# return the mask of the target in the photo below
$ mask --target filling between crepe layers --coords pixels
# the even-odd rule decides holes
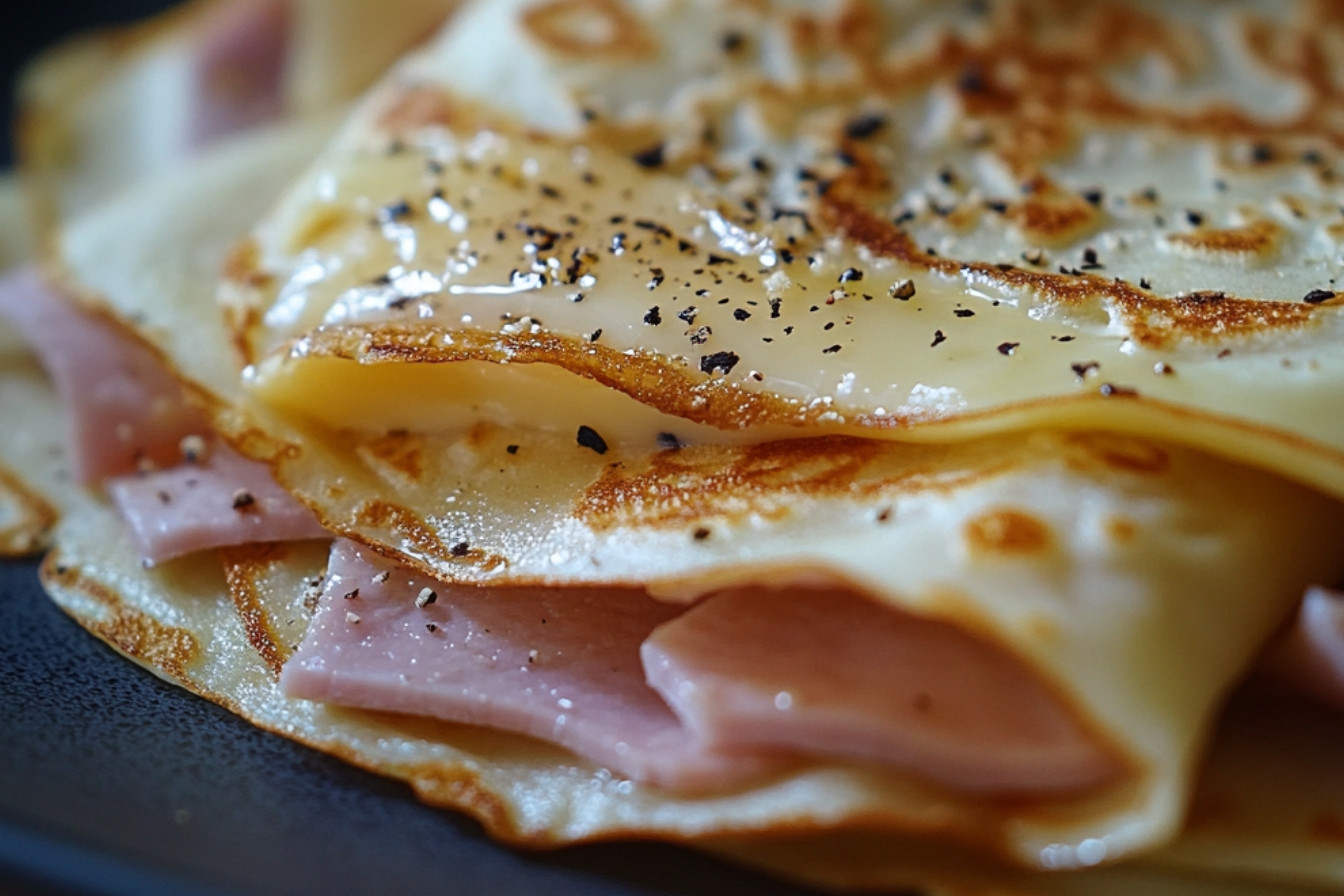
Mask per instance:
[[[485,589],[448,585],[394,564],[349,541],[334,546],[321,603],[305,640],[282,674],[282,687],[294,696],[496,727],[553,741],[633,779],[681,790],[725,789],[802,759],[831,758],[900,766],[959,791],[1043,796],[1086,790],[1120,775],[1124,763],[1023,663],[956,627],[882,607],[842,587],[777,590],[738,588],[709,596],[688,609],[630,589]],[[70,402],[75,453],[90,482],[115,472],[105,483],[147,565],[209,547],[326,535],[307,511],[272,483],[265,468],[200,435],[201,425],[155,357],[108,322],[80,313],[26,271],[10,277],[0,291],[0,309],[19,321]],[[90,386],[95,383],[117,397],[122,428],[110,439],[89,436]],[[152,429],[135,422],[149,408],[178,411],[167,423]],[[179,464],[159,469],[177,454],[186,454]]]

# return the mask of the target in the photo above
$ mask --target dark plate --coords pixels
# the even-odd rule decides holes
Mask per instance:
[[[267,733],[141,670],[89,635],[46,599],[36,581],[35,563],[0,563],[0,874],[0,893],[149,894],[431,894],[743,894],[804,892],[686,850],[658,844],[605,845],[527,854],[494,845],[470,820],[416,803],[408,789]]]

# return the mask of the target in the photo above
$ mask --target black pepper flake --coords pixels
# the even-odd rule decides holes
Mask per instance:
[[[823,327],[823,331],[828,331],[834,328],[835,324],[835,321],[828,321]]]
[[[712,329],[707,326],[702,326],[688,333],[690,341],[693,345],[701,345],[705,343],[712,334]]]
[[[643,317],[643,323],[647,325],[660,325],[662,321],[659,306],[653,306],[647,311]]]
[[[838,353],[841,349],[842,346],[839,344],[835,344],[821,350],[823,354],[831,354]]]
[[[674,434],[669,432],[659,432],[657,435],[657,443],[660,449],[667,450],[677,450],[683,447],[684,443]]]
[[[862,271],[856,268],[850,267],[841,273],[838,282],[843,283],[862,281],[864,275]]]
[[[707,262],[710,266],[731,263],[733,259],[712,253],[708,255]]]
[[[1169,364],[1163,361],[1155,362],[1153,370],[1155,374],[1163,376],[1173,375],[1175,373],[1175,369]]]
[[[731,351],[722,351],[703,356],[699,359],[699,368],[703,373],[711,374],[717,370],[726,375],[730,373],[740,360],[739,356]]]
[[[845,127],[845,136],[854,140],[863,140],[872,137],[884,127],[886,122],[885,118],[880,115],[873,114],[859,117],[848,122]]]
[[[466,556],[470,550],[469,542],[462,541],[454,544],[450,548],[450,555],[459,558]]]
[[[1008,206],[1006,202],[999,200],[988,200],[984,203],[986,208],[998,214],[1004,214],[1007,210]]]
[[[998,345],[997,349],[1000,354],[1007,356],[1011,356],[1020,344],[1015,342],[1003,342]]]
[[[940,329],[936,330],[932,341],[929,347],[935,347],[948,339]]]
[[[167,491],[159,490],[156,494],[159,502],[166,505],[172,502],[172,496]]]
[[[425,629],[432,634],[438,631],[438,627],[434,622],[430,622],[425,624]]]
[[[1309,304],[1320,304],[1335,297],[1336,293],[1334,291],[1322,289],[1313,289],[1304,296],[1303,301]]]
[[[785,327],[783,331],[786,336],[791,335],[795,328],[791,325]]]
[[[1150,281],[1146,278],[1140,278],[1140,288],[1147,290],[1152,289]]]
[[[1071,364],[1070,367],[1074,374],[1081,380],[1091,373],[1098,371],[1100,367],[1099,362],[1091,361],[1086,362],[1076,362]]]
[[[972,64],[966,67],[958,77],[957,86],[960,91],[966,93],[980,93],[986,89],[986,83],[982,69],[979,65]]]
[[[678,312],[677,317],[689,325],[693,325],[697,315],[698,308],[692,305]]]
[[[1273,160],[1274,156],[1273,148],[1268,143],[1257,143],[1251,149],[1250,157],[1252,162],[1258,164],[1262,164],[1267,163]]]
[[[581,425],[578,429],[577,434],[577,443],[582,447],[588,448],[600,455],[605,454],[608,449],[607,442],[593,429],[585,425]]]
[[[1091,189],[1086,189],[1081,192],[1081,196],[1085,201],[1094,206],[1100,206],[1104,195],[1102,190],[1098,188]]]
[[[708,527],[700,526],[695,529],[692,534],[695,541],[702,541],[710,537],[711,531]]]
[[[1190,225],[1196,227],[1201,226],[1204,222],[1205,219],[1202,213],[1188,208],[1185,212],[1185,216]]]
[[[595,342],[601,337],[603,332],[602,328],[598,328],[588,335],[588,342]]]
[[[1099,262],[1097,251],[1091,247],[1086,247],[1083,252],[1083,260],[1082,269],[1089,270],[1099,269],[1104,266]]]
[[[414,601],[416,607],[422,609],[431,604],[435,603],[437,599],[437,593],[429,587],[426,587],[421,589]]]
[[[409,216],[412,211],[411,206],[404,198],[399,201],[383,207],[379,211],[379,218],[380,222],[387,223],[397,221]]]
[[[743,308],[739,308],[733,310],[733,317],[738,321],[745,321],[751,317],[751,312]]]
[[[511,444],[506,446],[506,452],[512,455],[516,455],[519,449],[519,445],[515,444]]]
[[[635,153],[632,158],[637,165],[646,168],[655,168],[660,167],[664,164],[665,156],[665,148],[663,144],[659,143]]]
[[[953,312],[956,317],[961,318],[967,318],[975,315],[975,313],[972,309],[960,308],[956,308]]]
[[[237,489],[232,496],[232,508],[235,510],[245,510],[251,508],[256,504],[256,500],[251,492],[245,489]]]
[[[343,599],[348,600],[358,599],[360,591],[358,586],[342,595]]]
[[[776,319],[780,317],[780,311],[782,304],[782,298],[778,297],[772,297],[768,299],[768,304],[771,312],[770,316],[772,319]]]

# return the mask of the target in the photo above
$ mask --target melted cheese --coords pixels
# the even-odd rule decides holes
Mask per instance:
[[[843,69],[787,77],[771,68],[770,31],[795,14],[777,11],[737,25],[750,51],[660,56],[634,68],[660,71],[680,91],[619,96],[592,71],[632,65],[624,55],[576,66],[526,14],[514,23],[523,60],[556,81],[560,106],[595,110],[592,122],[553,120],[515,101],[524,88],[506,73],[462,64],[463,42],[500,11],[472,15],[366,102],[356,122],[284,198],[233,271],[227,297],[239,342],[256,365],[249,383],[258,398],[345,428],[429,430],[462,415],[482,374],[466,361],[495,364],[496,401],[464,412],[485,421],[570,431],[574,421],[527,367],[548,365],[550,380],[582,395],[582,380],[595,381],[659,412],[633,438],[646,444],[675,417],[700,425],[696,440],[720,441],[743,429],[756,441],[795,429],[921,441],[1039,425],[1097,426],[1154,433],[1247,460],[1344,495],[1344,419],[1318,410],[1342,401],[1344,308],[1329,284],[1338,251],[1326,233],[1337,215],[1320,151],[1288,153],[1317,125],[1222,127],[1167,106],[1125,108],[1125,129],[1088,126],[1089,108],[1073,108],[1060,121],[1078,138],[1023,160],[993,138],[967,143],[966,130],[1002,125],[1003,110],[982,109],[963,83],[957,102],[944,95],[960,69],[943,62],[906,90],[875,94],[871,72]],[[646,11],[632,22],[670,48],[690,11]],[[797,113],[771,126],[726,110],[776,95]],[[992,34],[963,35],[962,68],[1005,51]],[[624,403],[585,406],[586,423],[599,431],[629,423]],[[719,138],[694,144],[668,118],[685,106]],[[448,367],[409,374],[391,392],[378,364]],[[341,375],[347,391],[323,390],[332,357],[360,363]],[[917,111],[950,103],[940,130],[914,126]],[[1026,33],[1027,53],[1045,53],[1046,36]],[[1100,58],[1104,73],[1130,60]],[[817,51],[845,57],[846,45]]]

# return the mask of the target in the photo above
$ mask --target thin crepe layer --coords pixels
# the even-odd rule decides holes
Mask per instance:
[[[1136,766],[1133,792],[1114,787],[1091,802],[1017,813],[978,809],[965,834],[1035,864],[1045,848],[1072,849],[1101,831],[1114,855],[1162,840],[1179,824],[1187,783],[1215,708],[1308,583],[1333,578],[1338,560],[1334,503],[1295,486],[1184,450],[1104,435],[1046,434],[945,446],[847,440],[793,441],[746,447],[694,446],[642,455],[610,454],[543,431],[485,427],[439,434],[333,432],[281,420],[257,431],[247,409],[220,403],[216,418],[242,451],[269,461],[281,482],[318,509],[344,501],[365,525],[352,533],[392,548],[427,570],[458,580],[509,578],[563,585],[595,581],[646,586],[667,599],[684,600],[721,588],[833,581],[907,611],[969,627],[1028,662]],[[106,301],[152,340],[170,331],[220,335],[198,247],[222,245],[221,226],[203,197],[261,195],[252,172],[286,144],[261,140],[236,147],[101,208],[65,231],[59,244],[67,282],[89,301]],[[239,394],[223,337],[188,355],[170,355],[184,376],[202,388],[221,383],[215,402]],[[433,517],[406,508],[435,495]],[[334,532],[351,531],[348,519],[322,518]]]

